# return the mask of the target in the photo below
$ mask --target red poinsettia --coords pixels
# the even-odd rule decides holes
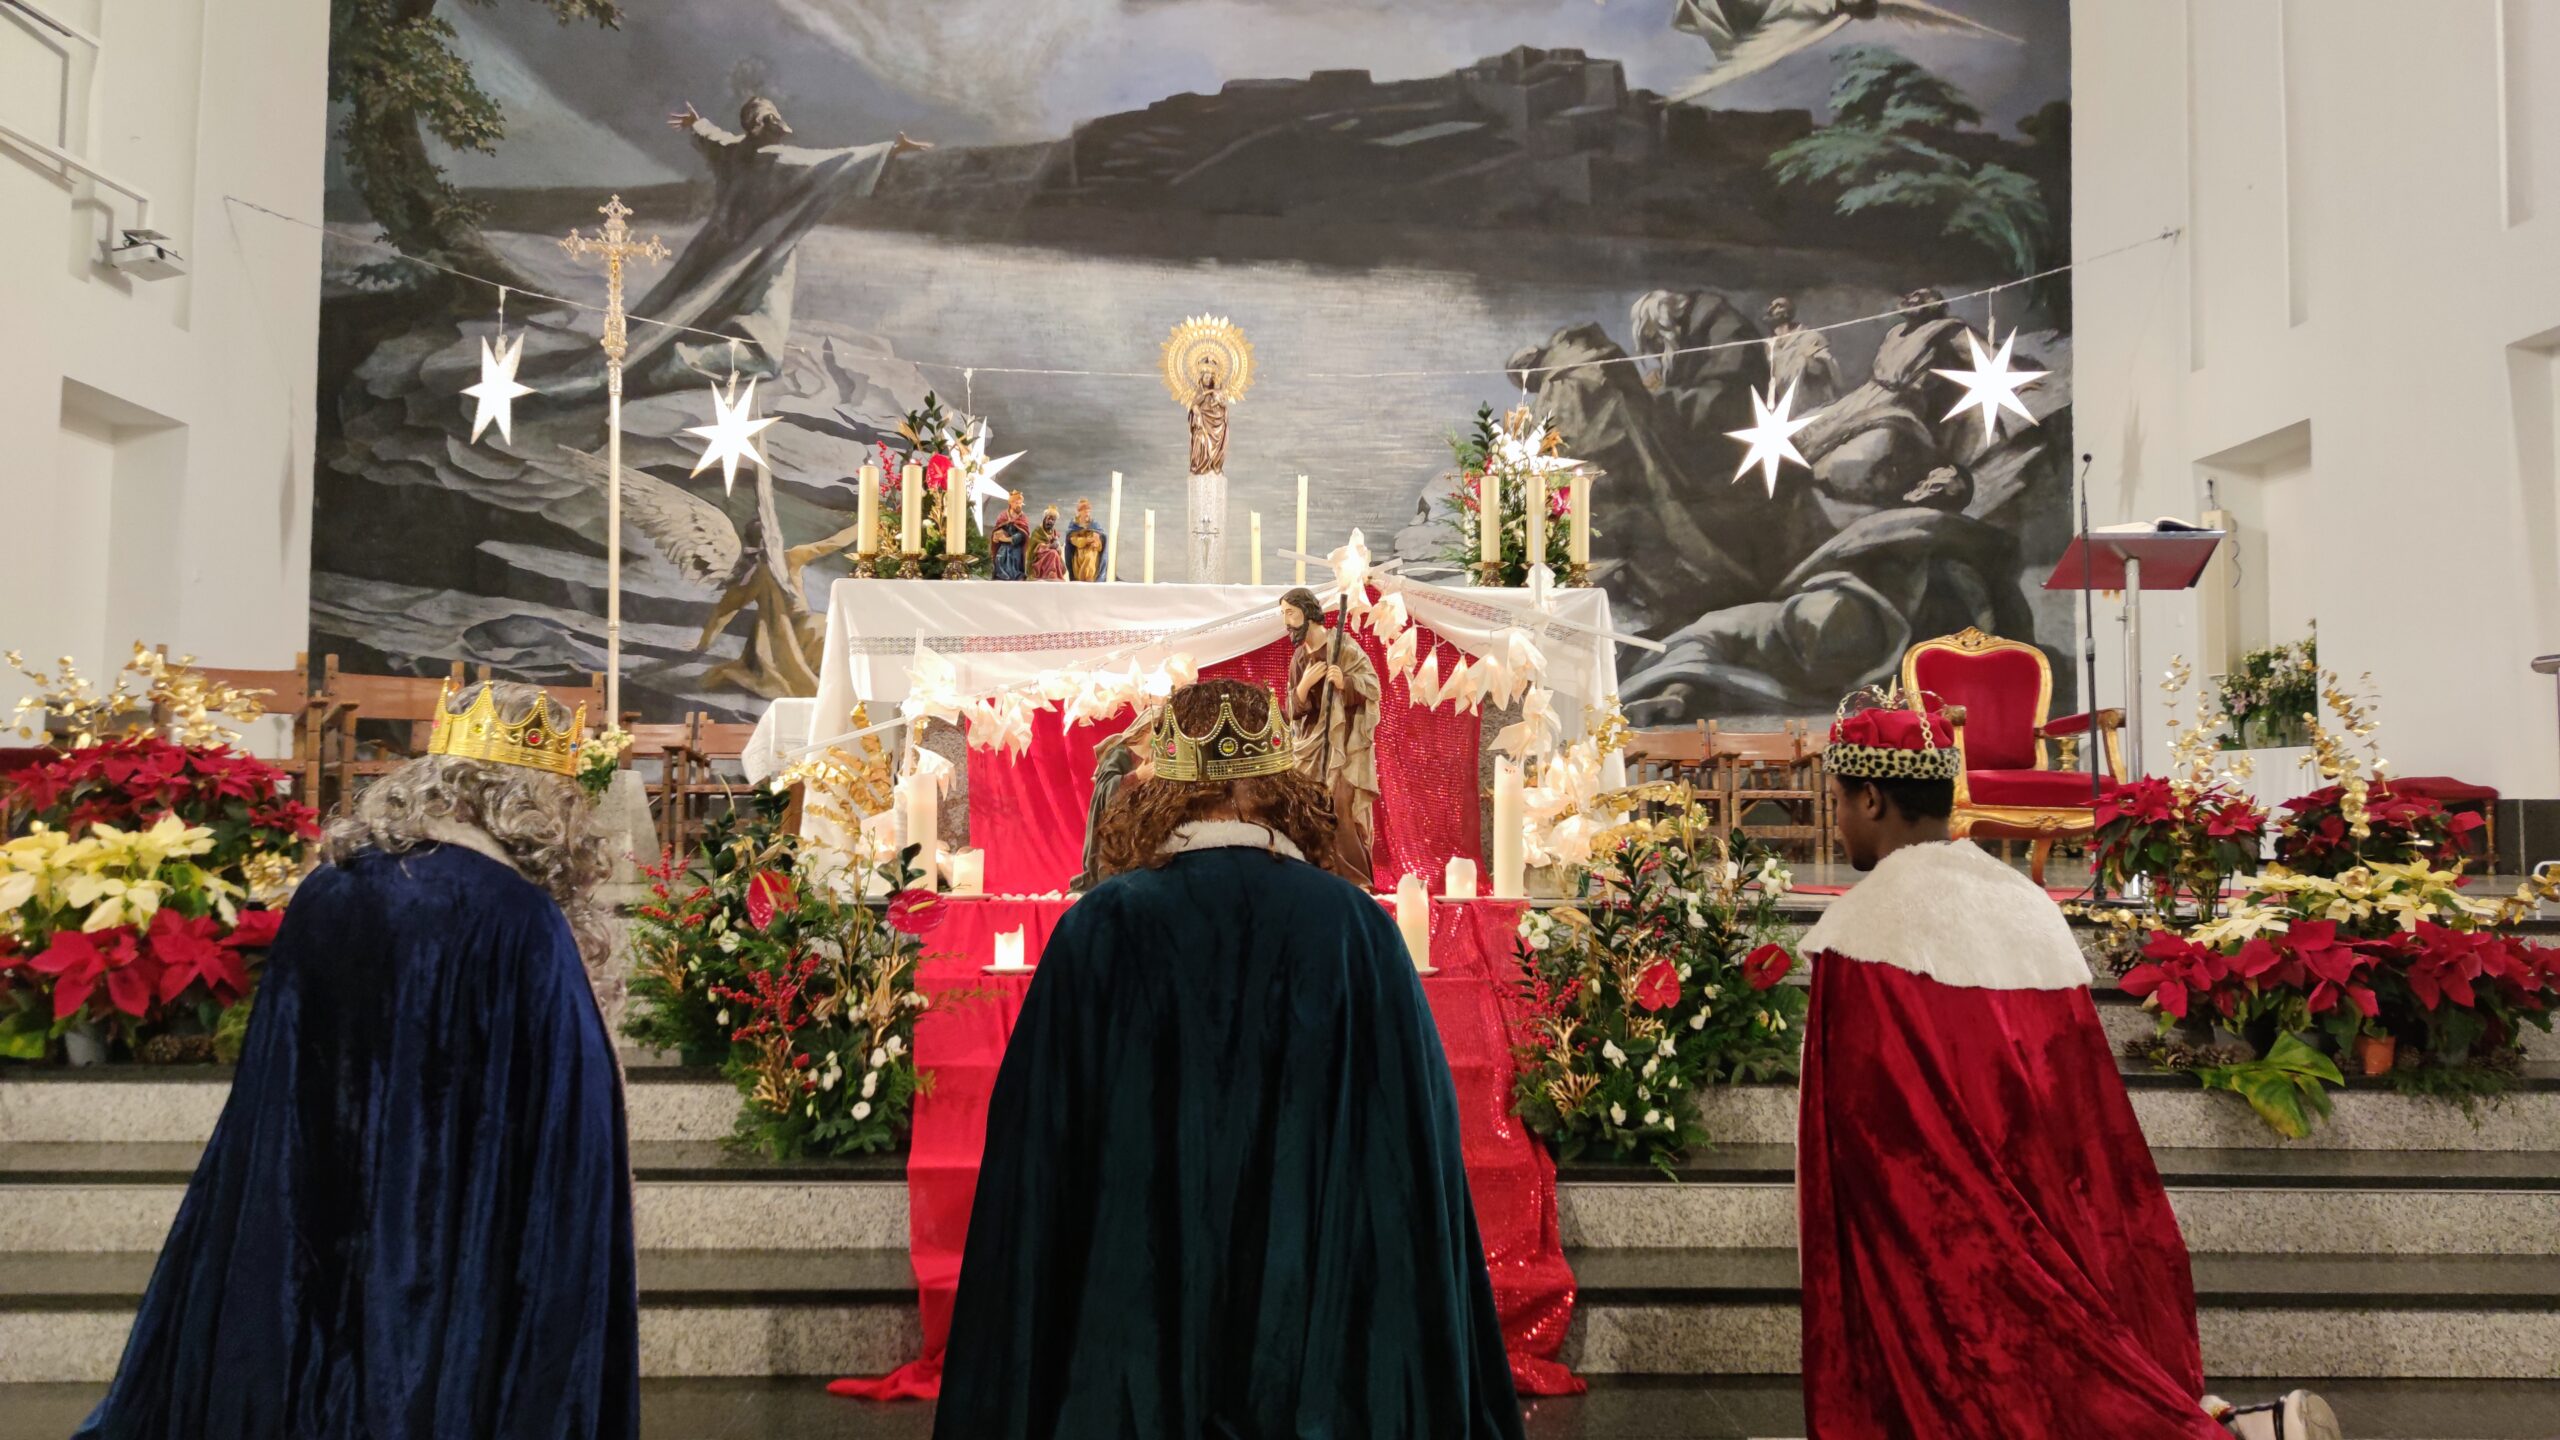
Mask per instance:
[[[261,909],[239,911],[237,922],[222,943],[237,949],[263,949],[272,945],[280,929],[283,916],[281,911]]]
[[[65,931],[55,934],[48,949],[27,963],[30,969],[54,977],[55,1020],[65,1019],[77,1012],[103,984],[111,1008],[138,1019],[144,1015],[151,1003],[158,964],[138,948],[136,932],[129,926],[96,932]]]
[[[1647,1012],[1657,1012],[1677,1002],[1680,991],[1680,982],[1676,967],[1670,961],[1656,961],[1640,973],[1630,993],[1634,1003]]]
[[[1743,976],[1754,991],[1766,990],[1779,983],[1791,971],[1793,958],[1784,947],[1774,943],[1768,943],[1755,948],[1745,959],[1742,966]]]
[[[239,999],[250,988],[247,967],[237,949],[220,942],[221,924],[211,917],[186,918],[173,908],[165,907],[156,912],[147,933],[150,954],[160,967],[156,995],[162,1003],[172,1002],[192,985],[201,983],[215,1000],[226,1005]]]
[[[2173,819],[2177,809],[2175,793],[2167,780],[2157,777],[2147,777],[2116,788],[2098,803],[2096,815],[2097,824],[2102,828],[2118,819],[2129,819],[2138,824],[2161,824]]]
[[[951,458],[943,454],[933,454],[927,461],[925,467],[924,482],[927,489],[935,491],[947,490],[953,466]]]
[[[2145,961],[2129,970],[2119,982],[2122,991],[2139,999],[2156,997],[2162,1010],[2182,1020],[2188,1016],[2192,997],[2214,992],[2230,969],[2231,961],[2213,949],[2166,930],[2153,932],[2143,950]]]
[[[790,914],[798,907],[797,893],[789,876],[781,872],[768,870],[758,872],[747,885],[744,904],[750,921],[759,931],[769,930],[776,916]]]
[[[889,926],[903,934],[920,937],[928,933],[940,923],[943,917],[939,897],[930,890],[908,889],[902,891],[892,900],[887,913]]]

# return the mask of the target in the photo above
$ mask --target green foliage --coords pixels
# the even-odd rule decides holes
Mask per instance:
[[[2300,746],[2308,743],[2309,729],[2322,703],[2316,632],[2293,644],[2264,647],[2243,654],[2220,684],[2219,705],[2229,718],[2226,743],[2233,748]]]
[[[492,153],[506,126],[500,106],[478,87],[454,44],[457,35],[451,21],[435,13],[438,0],[331,0],[328,99],[343,111],[339,129],[342,157],[374,220],[400,249],[429,258],[467,257],[482,250],[477,236],[480,209],[463,198],[426,151],[426,134],[455,149]],[[617,29],[621,18],[621,0],[531,0],[549,9],[563,26],[582,20]],[[465,0],[486,9],[496,0]]]
[[[651,870],[653,900],[636,911],[628,934],[634,960],[624,1034],[646,1048],[676,1053],[690,1063],[718,1064],[729,1055],[731,1026],[719,1018],[722,1007],[710,998],[712,987],[744,983],[743,935],[753,932],[747,891],[755,876],[787,858],[793,846],[782,825],[786,802],[760,789],[745,804],[711,820],[694,856],[687,863],[670,856]]]
[[[2334,1063],[2294,1034],[2278,1035],[2263,1058],[2226,1065],[2199,1068],[2194,1072],[2207,1090],[2223,1089],[2240,1095],[2271,1129],[2288,1139],[2305,1139],[2314,1125],[2327,1119],[2333,1108],[2326,1086],[2342,1086],[2345,1080]]]
[[[1861,45],[1837,56],[1831,124],[1774,152],[1769,163],[1781,184],[1836,187],[1835,208],[1842,216],[1874,209],[1900,209],[1936,219],[1944,235],[1969,241],[2020,274],[2038,269],[2054,226],[2039,183],[2016,170],[1991,162],[1973,163],[1947,149],[1943,137],[1982,118],[1956,87],[1888,48]]]
[[[1481,558],[1478,513],[1481,477],[1495,457],[1500,426],[1490,405],[1480,405],[1470,432],[1446,437],[1458,470],[1435,503],[1452,537],[1442,556],[1472,579]],[[1516,469],[1500,475],[1497,486],[1503,513],[1502,532],[1503,554],[1501,584],[1518,588],[1528,583],[1527,532],[1528,476]],[[1558,508],[1558,502],[1569,498],[1572,477],[1549,477],[1549,514],[1544,533],[1545,562],[1554,576],[1562,579],[1570,562],[1571,532],[1569,514]]]
[[[1786,873],[1767,852],[1722,843],[1696,853],[1674,838],[1638,836],[1592,867],[1600,897],[1581,907],[1527,911],[1520,930],[1522,989],[1512,1015],[1516,1112],[1567,1161],[1586,1157],[1651,1163],[1667,1173],[1688,1150],[1708,1141],[1694,1094],[1703,1085],[1772,1081],[1796,1074],[1808,994],[1781,982],[1793,958],[1777,943],[1776,900],[1788,887]]]

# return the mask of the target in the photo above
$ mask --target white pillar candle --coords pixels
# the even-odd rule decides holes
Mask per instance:
[[[967,510],[966,505],[967,487],[955,466],[947,479],[942,516],[946,545],[946,556],[957,558],[968,554]]]
[[[1507,757],[1497,757],[1494,771],[1492,836],[1493,854],[1492,895],[1499,899],[1516,899],[1525,897],[1525,809],[1522,772],[1518,762]]]
[[[1117,564],[1123,538],[1120,528],[1123,472],[1111,473],[1111,493],[1109,505],[1109,530],[1106,547],[1107,580],[1117,582]]]
[[[937,889],[940,850],[938,838],[939,798],[933,778],[922,775],[910,775],[899,783],[898,792],[904,825],[902,844],[917,849],[913,863],[922,873],[916,884],[926,890]]]
[[[1262,527],[1261,515],[1258,511],[1250,512],[1250,546],[1251,550],[1250,573],[1250,583],[1257,587],[1263,584],[1263,551],[1261,531]]]
[[[1457,856],[1447,862],[1445,873],[1445,897],[1453,900],[1474,899],[1478,892],[1478,865],[1472,858]]]
[[[1591,491],[1594,475],[1587,471],[1575,476],[1570,485],[1570,513],[1569,558],[1572,563],[1588,565],[1590,556],[1591,522]]]
[[[1156,517],[1152,508],[1144,512],[1144,528],[1142,574],[1142,583],[1152,585],[1155,581],[1155,539]]]
[[[1478,495],[1479,530],[1479,563],[1483,565],[1499,565],[1502,558],[1500,488],[1497,476],[1489,470],[1479,478]]]
[[[959,849],[950,852],[947,861],[950,893],[962,896],[979,896],[985,894],[984,885],[985,852],[977,849]]]
[[[881,472],[877,466],[865,464],[859,468],[858,523],[857,555],[868,558],[876,554],[879,547],[879,509]]]
[[[1409,871],[1399,879],[1396,895],[1396,920],[1413,964],[1418,971],[1430,968],[1430,899],[1421,875]]]
[[[1532,471],[1525,481],[1524,569],[1546,563],[1547,555],[1546,539],[1548,502],[1543,472]]]
[[[923,466],[910,463],[901,468],[901,554],[919,553],[922,549],[921,536],[922,506],[921,502]]]
[[[1296,509],[1295,550],[1302,555],[1308,553],[1308,476],[1301,474],[1296,477]],[[1306,567],[1304,559],[1294,562],[1294,584],[1304,586],[1306,582]]]
[[[1025,968],[1025,935],[1022,927],[996,932],[993,937],[994,945],[994,967],[1003,970],[1019,970]]]

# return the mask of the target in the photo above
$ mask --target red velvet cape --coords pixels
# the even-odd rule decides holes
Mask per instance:
[[[1814,981],[1801,1087],[1798,1186],[1803,1277],[1803,1379],[1811,1440],[2069,1435],[2128,1440],[2228,1440],[2200,1408],[2202,1376],[2188,1253],[2087,992],[2087,968],[2057,908],[2039,889],[1967,841],[1895,851],[1806,937]]]

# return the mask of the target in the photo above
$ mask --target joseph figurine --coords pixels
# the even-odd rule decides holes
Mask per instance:
[[[1317,781],[1331,800],[1338,824],[1333,855],[1320,863],[1365,888],[1373,883],[1371,852],[1374,810],[1379,784],[1374,745],[1381,689],[1378,673],[1358,643],[1325,624],[1325,607],[1310,590],[1300,586],[1289,591],[1281,601],[1281,617],[1292,643],[1287,702],[1299,771]]]

